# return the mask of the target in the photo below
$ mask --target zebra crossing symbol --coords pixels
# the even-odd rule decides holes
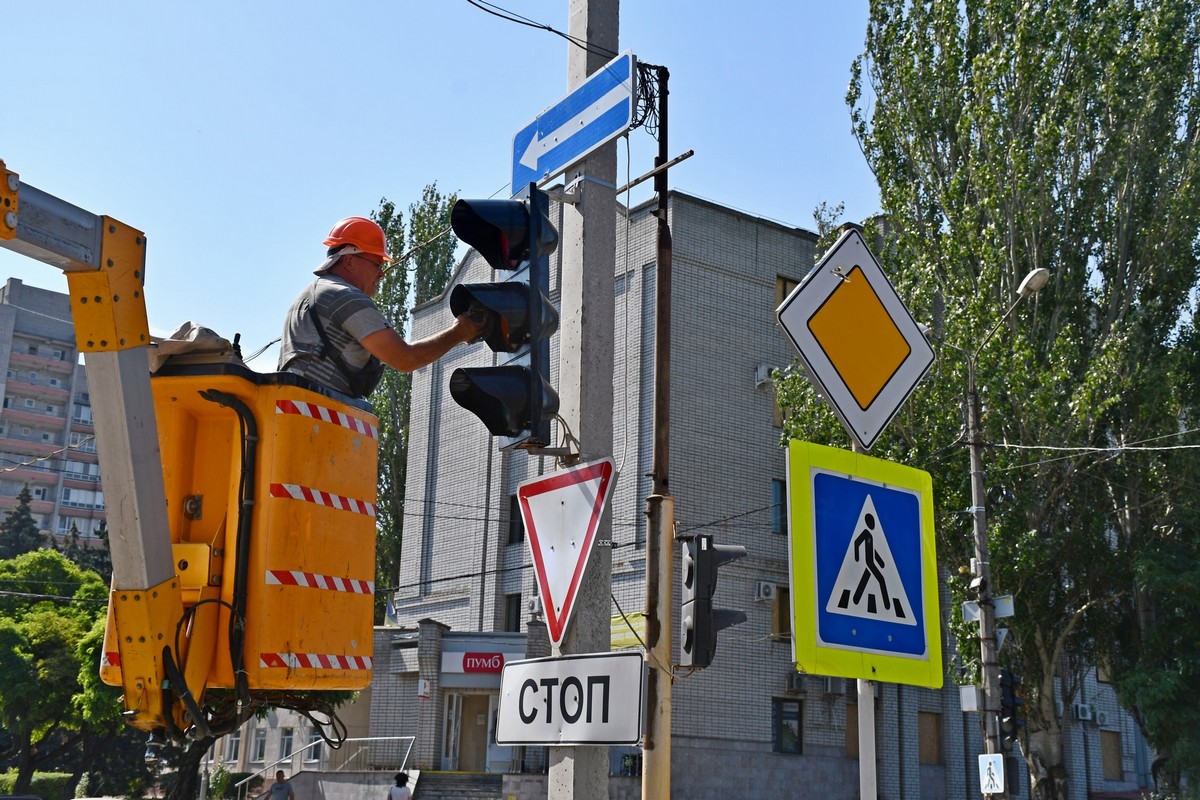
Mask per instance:
[[[869,493],[863,504],[826,607],[828,613],[910,625],[917,624],[900,575],[888,543],[888,537]]]

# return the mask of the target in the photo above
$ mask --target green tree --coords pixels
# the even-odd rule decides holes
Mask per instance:
[[[1196,289],[1200,225],[1198,53],[1200,15],[1196,0],[1065,0],[873,1],[863,56],[854,63],[848,99],[855,133],[878,180],[889,232],[880,249],[881,260],[917,318],[933,321],[940,361],[872,452],[932,471],[938,502],[939,556],[954,574],[971,556],[969,470],[961,438],[965,361],[1015,300],[1017,285],[1032,268],[1049,268],[1051,284],[1005,321],[977,359],[986,465],[994,499],[988,510],[993,592],[1014,594],[1016,608],[1003,658],[1025,681],[1028,717],[1023,744],[1037,799],[1066,798],[1067,779],[1056,687],[1069,708],[1086,668],[1101,662],[1124,670],[1154,624],[1155,590],[1135,580],[1133,565],[1162,539],[1163,523],[1188,490],[1167,464],[1167,451],[1137,448],[1178,435],[1182,402],[1172,364],[1180,331],[1193,325],[1188,297]],[[843,442],[838,426],[795,370],[779,383],[791,437]],[[955,575],[951,613],[963,657],[978,659],[977,630],[958,616],[967,580]]]
[[[6,514],[4,520],[0,524],[0,559],[9,559],[45,546],[46,540],[33,517],[31,509],[32,496],[26,483],[17,495],[18,505]]]
[[[98,573],[104,582],[109,583],[112,573],[112,562],[108,544],[108,531],[106,525],[102,523],[95,532],[99,545],[90,543],[82,538],[76,525],[73,523],[61,546],[56,548],[67,558],[78,566]]]
[[[450,210],[456,199],[455,195],[443,196],[433,184],[425,186],[420,204],[410,204],[407,230],[393,203],[384,198],[372,216],[385,230],[390,253],[401,254],[411,242],[413,268],[398,262],[386,275],[375,298],[377,304],[396,330],[406,332],[412,307],[429,300],[444,291],[453,268],[456,239],[448,235]],[[388,369],[371,399],[380,422],[377,522],[378,527],[376,585],[382,589],[377,595],[376,622],[382,622],[387,593],[396,583],[403,535],[403,508],[408,450],[408,432],[412,375]]]
[[[10,761],[17,775],[13,790],[14,794],[27,794],[30,780],[38,766],[51,763],[73,750],[77,751],[83,739],[84,720],[74,701],[80,687],[79,644],[103,612],[108,591],[97,574],[79,569],[53,550],[39,549],[0,563],[0,583],[11,593],[0,599],[0,724],[11,739],[11,747],[2,757]]]

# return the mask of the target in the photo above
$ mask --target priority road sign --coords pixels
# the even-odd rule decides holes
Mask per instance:
[[[560,646],[570,623],[576,597],[596,542],[596,532],[612,487],[614,463],[611,457],[522,482],[517,489],[518,504],[524,523],[549,634],[554,646]]]
[[[507,746],[515,745],[636,744],[641,740],[642,728],[645,662],[640,652],[622,651],[508,662],[503,667],[496,732],[496,744]]]
[[[868,451],[933,363],[933,351],[914,319],[895,291],[858,230],[847,230],[777,310],[778,322],[795,345],[812,378],[855,440]]]
[[[789,445],[788,480],[794,645],[796,661],[805,671],[817,674],[937,687],[943,684],[933,519],[932,481],[929,473],[851,452],[793,440]]]
[[[625,52],[595,72],[582,84],[548,108],[514,135],[511,188],[515,194],[531,183],[541,183],[550,179],[591,152],[627,130],[632,122],[635,104],[636,59],[631,52]]]

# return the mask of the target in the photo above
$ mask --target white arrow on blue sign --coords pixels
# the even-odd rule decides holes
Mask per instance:
[[[579,87],[540,114],[531,122],[515,134],[513,141],[513,162],[511,186],[515,194],[532,182],[537,183],[550,179],[591,152],[627,130],[633,120],[636,72],[636,59],[631,52],[626,52],[595,72]]]

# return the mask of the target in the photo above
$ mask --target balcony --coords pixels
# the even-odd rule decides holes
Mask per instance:
[[[56,432],[61,431],[66,418],[64,413],[47,411],[44,406],[29,407],[22,404],[10,404],[3,408],[3,417],[12,422],[23,425],[33,425],[43,428],[48,428]]]
[[[74,372],[75,364],[69,357],[71,353],[71,347],[63,347],[62,349],[67,357],[60,359],[50,355],[32,354],[15,350],[10,353],[9,360],[10,365],[21,367],[27,370],[44,371],[70,376]]]
[[[6,426],[6,432],[0,435],[0,449],[24,453],[32,457],[52,455],[62,450],[62,446],[54,442],[43,441],[40,436],[40,432],[36,435],[32,433],[27,435],[11,430],[11,424]]]
[[[30,503],[30,511],[35,515],[43,515],[50,514],[54,508],[54,504],[49,501],[37,499],[33,499]],[[0,496],[0,511],[6,511],[14,509],[19,505],[19,499],[15,496]]]
[[[18,457],[18,463],[12,463],[13,459],[9,458],[0,459],[0,469],[4,470],[3,474],[6,479],[28,484],[32,486],[53,486],[57,481],[57,471],[50,462],[36,461],[32,463],[26,463],[33,457]],[[97,484],[88,484],[84,486],[82,485],[78,488],[95,489]]]
[[[55,401],[59,405],[64,406],[70,397],[69,384],[65,381],[61,381],[56,385],[52,385],[47,378],[31,379],[25,376],[8,378],[6,382],[7,388],[6,395],[10,396],[14,394]]]

